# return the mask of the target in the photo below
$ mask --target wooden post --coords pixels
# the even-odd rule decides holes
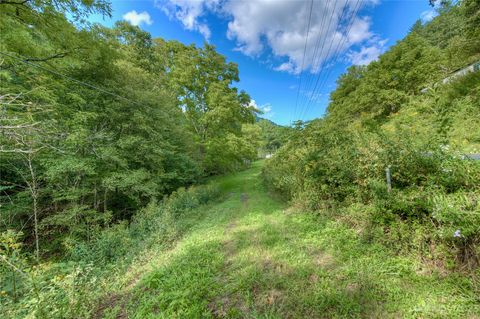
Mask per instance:
[[[390,165],[385,169],[386,173],[387,189],[388,193],[390,193],[392,189],[391,182],[391,176]]]

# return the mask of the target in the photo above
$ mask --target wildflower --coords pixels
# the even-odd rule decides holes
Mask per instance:
[[[457,238],[461,237],[462,236],[461,233],[460,229],[457,229],[454,233],[454,235],[453,236]]]

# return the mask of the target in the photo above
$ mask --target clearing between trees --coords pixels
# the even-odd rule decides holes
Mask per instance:
[[[93,318],[344,318],[348,317],[379,318],[478,318],[480,306],[473,290],[466,281],[461,281],[455,273],[450,275],[421,264],[414,257],[398,256],[381,245],[367,242],[352,228],[333,216],[303,213],[281,201],[267,191],[260,178],[261,162],[255,162],[252,168],[239,173],[217,178],[211,182],[222,190],[221,201],[194,209],[184,216],[184,223],[190,225],[184,235],[167,250],[158,250],[154,248],[143,255],[150,256],[144,264],[133,267],[123,278],[124,284],[105,296],[95,310]]]
[[[245,43],[239,38],[212,33],[213,43],[195,44],[190,36],[167,40],[161,37],[175,19],[154,19],[158,24],[147,27],[126,19],[117,5],[107,0],[0,0],[0,318],[13,318],[480,318],[480,160],[480,49],[480,0],[425,1],[431,21],[418,20],[407,30],[407,20],[381,31],[383,23],[398,12],[408,12],[414,20],[416,12],[381,8],[370,19],[371,1],[334,1],[293,1],[278,1],[295,15],[295,24],[307,26],[294,32],[283,30],[285,15],[275,8],[263,23],[274,25],[275,37],[294,33],[298,47],[293,55],[273,49],[272,42],[259,34],[258,59],[237,59]],[[233,0],[214,2],[220,28],[232,26],[236,19],[220,7],[231,7]],[[350,29],[356,33],[380,18],[364,40],[351,41]],[[169,3],[181,8],[173,1],[149,1],[152,12]],[[243,3],[258,11],[267,4],[254,0]],[[356,60],[373,47],[383,54]],[[327,19],[338,22],[336,28],[322,26]],[[301,68],[294,57],[303,49]],[[207,14],[197,21],[207,27]],[[198,1],[198,7],[211,7],[204,1]],[[337,38],[347,42],[333,47]]]

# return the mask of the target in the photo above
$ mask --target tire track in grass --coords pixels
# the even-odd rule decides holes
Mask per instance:
[[[221,294],[223,284],[220,279],[226,271],[225,268],[235,251],[234,243],[226,241],[230,233],[236,226],[236,219],[247,211],[248,203],[248,194],[237,192],[230,192],[229,196],[221,203],[212,208],[206,221],[199,223],[192,232],[178,243],[176,248],[162,265],[158,265],[153,271],[144,277],[134,290],[127,309],[129,314],[128,318],[210,318],[216,316],[209,302]],[[237,185],[241,185],[244,177],[242,172],[235,177]],[[244,190],[237,186],[230,190]]]
[[[229,283],[229,276],[230,270],[235,261],[234,257],[237,253],[237,243],[232,237],[232,235],[235,231],[238,225],[238,216],[232,220],[224,230],[224,239],[222,243],[224,255],[224,264],[220,275],[218,281],[222,287],[228,287]],[[224,318],[229,315],[230,309],[234,308],[241,309],[241,312],[247,313],[248,309],[241,299],[233,293],[221,293],[209,302],[208,307],[214,318]],[[242,184],[242,193],[240,193],[240,202],[239,209],[241,213],[240,215],[247,213],[249,205],[249,195],[245,191],[245,182],[243,179]]]
[[[206,220],[200,220],[177,244],[174,250],[162,255],[154,269],[144,277],[128,296],[132,302],[118,310],[129,318],[401,318],[479,318],[474,315],[478,305],[472,302],[472,297],[461,292],[462,287],[456,287],[446,280],[432,276],[418,276],[410,258],[398,256],[378,244],[364,242],[356,231],[326,215],[292,211],[283,203],[272,198],[262,186],[257,168],[218,179],[218,183],[225,186],[225,194],[231,194],[225,200],[206,211]]]

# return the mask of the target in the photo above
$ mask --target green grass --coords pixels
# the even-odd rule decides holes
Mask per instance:
[[[396,256],[381,245],[364,242],[354,230],[326,216],[297,212],[268,194],[260,179],[260,161],[247,171],[213,180],[224,191],[224,201],[193,211],[184,221],[190,225],[188,232],[167,252],[153,253],[149,264],[136,272],[142,274],[133,284],[112,295],[101,315],[107,318],[127,317],[136,318],[479,318],[480,304],[470,281],[458,275],[422,274],[416,259]]]

